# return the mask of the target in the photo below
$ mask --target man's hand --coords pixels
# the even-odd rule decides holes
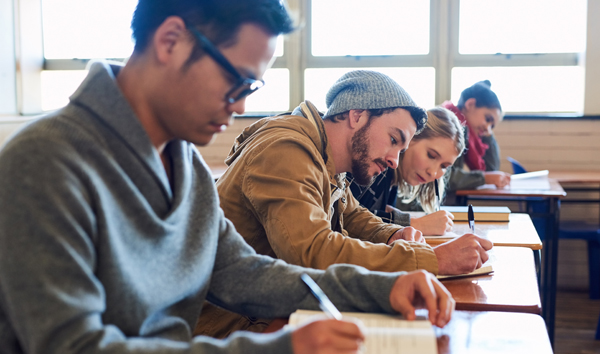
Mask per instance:
[[[418,230],[420,230],[424,235],[439,236],[443,235],[446,232],[451,231],[454,224],[453,220],[454,218],[453,214],[449,212],[444,210],[440,210],[431,214],[416,218],[417,217],[411,217],[411,226]]]
[[[399,239],[409,241],[415,241],[424,243],[425,239],[422,232],[412,227],[405,227],[396,232],[388,239],[387,244],[390,245],[395,241]]]
[[[330,319],[316,320],[294,330],[292,334],[292,341],[293,353],[298,354],[341,353],[358,353],[365,339],[364,333],[357,323]]]
[[[438,261],[438,270],[440,275],[448,275],[465,274],[473,271],[479,268],[486,262],[489,257],[486,251],[491,249],[493,245],[491,241],[472,234],[466,234],[451,241],[442,244],[433,248]]]
[[[441,328],[445,326],[450,320],[455,307],[455,302],[448,290],[438,281],[434,275],[423,270],[418,270],[409,273],[398,278],[395,283],[390,294],[390,303],[393,309],[399,312],[408,320],[413,320],[416,318],[415,309],[420,308],[426,308],[429,312],[429,319],[432,324]]]
[[[484,172],[485,182],[487,184],[492,184],[496,185],[497,188],[503,188],[509,185],[511,180],[511,175],[501,171],[487,171],[489,172]]]

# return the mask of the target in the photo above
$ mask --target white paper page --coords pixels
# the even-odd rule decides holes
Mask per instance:
[[[496,185],[492,184],[485,184],[476,188],[476,190],[492,190],[497,189]]]
[[[515,180],[511,180],[510,189],[519,190],[550,190],[550,184],[548,178],[544,177],[540,177],[536,178],[530,178],[519,180],[521,179]]]
[[[344,318],[356,318],[362,321],[366,328],[366,334],[365,347],[363,353],[368,354],[389,354],[404,353],[427,354],[437,354],[437,342],[433,327],[428,320],[420,320],[410,321],[404,320],[398,317],[380,314],[346,312],[342,313]],[[298,310],[290,316],[289,325],[297,325],[312,321],[315,315],[325,315],[319,311]]]
[[[524,173],[516,174],[511,175],[511,180],[517,180],[522,179],[543,177],[548,175],[550,171],[546,170],[542,170],[538,171]]]

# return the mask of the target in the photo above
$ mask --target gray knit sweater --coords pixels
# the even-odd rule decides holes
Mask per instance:
[[[291,353],[290,331],[286,330],[267,335],[239,332],[225,341],[191,335],[204,298],[232,311],[259,317],[285,317],[298,308],[317,309],[317,304],[298,277],[308,271],[341,310],[390,312],[389,293],[397,274],[368,272],[359,267],[339,265],[325,271],[309,270],[256,254],[243,240],[222,213],[209,170],[193,145],[179,140],[170,142],[165,149],[173,161],[173,181],[170,185],[158,154],[115,82],[119,68],[96,62],[67,107],[28,126],[13,138],[0,153],[0,352],[8,353]]]

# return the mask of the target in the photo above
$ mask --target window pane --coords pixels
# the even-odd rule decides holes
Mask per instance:
[[[289,110],[289,69],[270,69],[265,73],[264,78],[266,85],[254,94],[250,96],[246,99],[246,112],[266,112],[285,111]],[[52,70],[50,71],[42,71],[41,77],[42,83],[42,110],[47,111],[57,109],[63,107],[69,102],[69,98],[81,83],[87,74],[87,70]]]
[[[435,96],[435,69],[430,67],[420,68],[360,68],[363,69],[377,71],[386,74],[398,82],[409,94],[418,105],[424,108],[429,108],[434,106]],[[323,69],[305,69],[305,99],[310,100],[321,111],[326,112],[325,96],[328,90],[335,82],[339,78],[345,73],[359,68],[327,68]]]
[[[46,59],[97,58],[124,58],[131,55],[133,48],[130,25],[137,0],[105,0],[101,1],[89,0],[42,0],[42,7],[44,42],[44,54]]]
[[[459,51],[462,54],[531,53],[559,53],[584,52],[586,43],[586,15],[587,9],[586,0],[471,0],[460,0]]]
[[[492,84],[492,90],[496,93],[505,112],[583,112],[584,82],[584,68],[576,66],[549,66],[547,67],[494,67],[456,68],[452,69],[452,102],[457,103],[462,91],[476,82],[488,79]]]
[[[289,73],[289,69],[268,69],[263,76],[266,85],[246,99],[246,112],[270,112],[289,111],[290,102],[289,97],[290,93],[289,88],[290,84]]]
[[[69,98],[75,91],[84,79],[88,72],[87,70],[54,70],[50,71],[42,71],[41,76],[42,104],[42,110],[47,111],[57,109],[63,107],[69,102]]]
[[[274,57],[279,57],[283,56],[284,52],[284,38],[281,34],[279,37],[278,35],[276,49],[274,53]]]
[[[313,0],[311,4],[312,8],[312,56],[343,56],[348,55],[361,56],[384,55],[429,54],[429,23],[430,13],[429,9],[430,1],[398,0]]]

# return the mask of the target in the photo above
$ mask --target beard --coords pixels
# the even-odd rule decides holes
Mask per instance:
[[[367,124],[357,131],[352,138],[352,151],[351,172],[356,183],[360,185],[366,186],[371,184],[377,175],[369,176],[369,169],[372,161],[369,156],[369,140],[367,135],[370,125],[370,119]],[[387,164],[382,158],[373,160],[383,166],[387,166]]]

